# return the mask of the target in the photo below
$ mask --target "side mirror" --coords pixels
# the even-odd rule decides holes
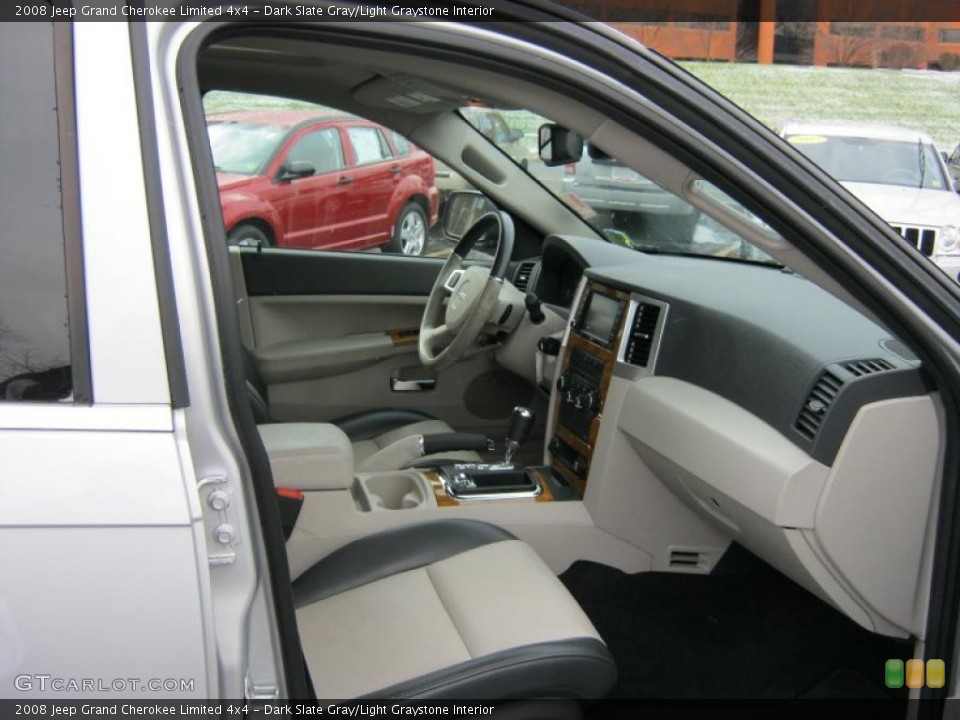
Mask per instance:
[[[441,226],[444,235],[450,240],[460,240],[468,229],[482,216],[498,208],[484,195],[476,191],[454,191],[448,195],[445,201]]]
[[[577,162],[582,158],[584,144],[583,137],[571,130],[556,124],[545,124],[540,127],[538,134],[539,155],[542,162],[548,167],[553,167]]]
[[[311,176],[315,174],[316,170],[312,163],[305,161],[290,161],[283,164],[280,170],[278,179],[282,182],[288,182],[297,179]]]

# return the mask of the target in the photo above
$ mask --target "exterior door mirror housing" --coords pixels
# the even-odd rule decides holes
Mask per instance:
[[[313,164],[307,161],[288,161],[282,165],[278,179],[282,182],[288,182],[297,179],[311,176],[315,174],[316,170]]]
[[[461,239],[465,232],[481,217],[497,209],[495,205],[482,193],[475,191],[455,191],[447,197],[444,206],[441,226],[444,234],[448,239],[455,240]]]

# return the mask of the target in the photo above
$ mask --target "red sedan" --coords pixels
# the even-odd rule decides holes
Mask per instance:
[[[233,112],[208,117],[208,132],[217,175],[224,220],[230,242],[236,244],[336,250],[360,250],[382,246],[384,251],[421,256],[426,248],[428,228],[436,222],[439,194],[434,182],[434,159],[398,134],[364,119],[346,115],[324,115],[315,110]]]

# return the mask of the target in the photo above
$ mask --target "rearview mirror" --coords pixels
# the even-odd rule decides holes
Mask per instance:
[[[582,158],[584,144],[583,137],[570,129],[554,124],[544,124],[539,129],[538,136],[539,156],[544,165],[551,167],[577,162]]]
[[[279,178],[280,181],[289,181],[314,175],[316,171],[312,163],[305,161],[290,161],[283,164],[280,171]]]
[[[475,191],[454,191],[445,200],[441,227],[445,236],[452,240],[460,240],[469,228],[481,217],[497,209],[495,205],[484,195]]]

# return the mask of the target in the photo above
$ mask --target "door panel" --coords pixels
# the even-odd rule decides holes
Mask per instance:
[[[4,472],[0,474],[0,544],[0,574],[4,579],[0,600],[0,681],[9,693],[22,690],[29,697],[99,697],[216,698],[216,680],[211,685],[212,629],[204,610],[209,598],[202,525],[185,492],[196,480],[187,476],[172,432],[142,429],[143,414],[117,405],[104,412],[102,408],[58,407],[42,408],[50,421],[33,430],[4,429],[0,436],[0,453],[4,458]],[[116,425],[116,430],[63,430],[70,420],[92,422],[99,418]],[[145,688],[148,678],[177,679],[176,687]],[[64,678],[96,678],[89,686],[69,687]],[[19,407],[6,407],[6,420],[13,420]]]
[[[514,405],[535,402],[535,390],[530,384],[498,366],[491,352],[483,352],[436,375],[420,365],[415,336],[428,295],[441,265],[441,261],[374,254],[309,253],[269,250],[258,253],[235,248],[241,259],[233,266],[243,274],[237,280],[246,286],[247,296],[240,306],[246,308],[252,355],[267,384],[271,413],[277,421],[327,421],[355,412],[380,408],[419,409],[444,420],[460,431],[486,432],[499,439],[505,434],[509,413]],[[391,379],[437,379],[434,389],[425,391],[399,392],[391,390]]]
[[[315,174],[308,177],[276,182],[269,191],[264,192],[278,209],[284,221],[285,233],[285,246],[306,248],[329,246],[333,236],[331,229],[338,221],[343,201],[344,190],[340,182],[340,172],[344,165],[343,153],[337,128],[324,129],[308,131],[293,139],[289,148],[281,158],[279,167],[292,162],[308,162],[315,168]]]
[[[440,259],[367,254],[265,250],[259,253],[245,252],[240,254],[246,294],[252,296],[320,295],[420,296],[426,299],[443,264]]]

